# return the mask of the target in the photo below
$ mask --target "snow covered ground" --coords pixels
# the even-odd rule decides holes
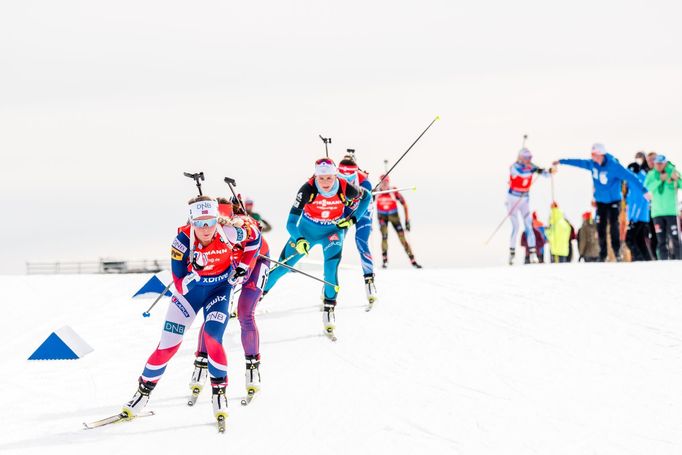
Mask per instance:
[[[226,435],[217,434],[206,390],[193,409],[185,406],[198,323],[186,334],[186,340],[153,395],[149,406],[157,415],[99,429],[83,431],[81,423],[112,415],[132,396],[144,362],[156,345],[167,303],[161,303],[147,320],[140,315],[151,301],[128,298],[148,276],[1,276],[3,329],[0,347],[0,453],[137,453],[144,452],[241,453],[308,453],[617,454],[682,454],[682,291],[680,262],[650,264],[577,264],[507,268],[379,271],[377,283],[381,298],[372,312],[366,314],[360,272],[344,268],[337,320],[339,341],[334,344],[322,336],[318,284],[301,276],[286,276],[262,304],[260,316],[263,392],[248,408],[238,405],[243,394],[243,363],[238,322],[230,321],[226,338],[230,378],[230,414]],[[77,361],[31,361],[25,360],[51,331],[68,324],[95,349],[89,356]]]

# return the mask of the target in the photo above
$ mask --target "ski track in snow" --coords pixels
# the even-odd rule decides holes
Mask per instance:
[[[43,453],[47,450],[104,454],[142,451],[247,450],[260,453],[334,453],[589,454],[682,454],[682,363],[682,306],[678,301],[682,264],[673,262],[645,264],[574,264],[499,268],[377,271],[379,298],[373,310],[367,314],[361,272],[343,268],[337,316],[338,342],[332,343],[323,335],[318,284],[304,277],[289,275],[262,301],[257,312],[261,336],[263,390],[249,407],[238,404],[244,396],[244,365],[238,321],[230,321],[224,340],[229,361],[229,414],[226,435],[218,434],[206,388],[193,408],[185,405],[200,320],[185,334],[185,342],[169,365],[148,406],[157,415],[93,430],[82,430],[82,423],[115,414],[135,391],[137,377],[158,340],[168,300],[161,300],[148,319],[141,316],[151,301],[129,299],[149,275],[95,276],[2,276],[4,328],[0,350],[1,377],[0,453]],[[82,359],[74,361],[25,361],[49,333],[68,324],[96,350]]]

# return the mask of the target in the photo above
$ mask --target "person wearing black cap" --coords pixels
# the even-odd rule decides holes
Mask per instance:
[[[632,254],[632,261],[648,261],[652,259],[651,253],[647,244],[647,240],[649,236],[650,210],[650,205],[649,201],[645,199],[642,193],[638,188],[627,185],[626,192],[627,219],[628,223],[626,238],[626,243]],[[647,174],[644,167],[646,163],[644,152],[637,152],[636,161],[627,166],[628,168],[643,184]]]

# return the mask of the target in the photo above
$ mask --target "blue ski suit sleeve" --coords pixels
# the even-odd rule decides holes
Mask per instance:
[[[359,198],[358,206],[353,216],[358,221],[366,212],[371,202],[371,189],[367,190],[361,187],[356,186],[352,184],[347,184],[346,189],[345,195],[347,200],[351,200]]]
[[[593,170],[593,161],[586,159],[560,159],[559,162],[560,164],[572,166],[589,170]]]
[[[183,279],[188,273],[189,254],[190,250],[189,239],[184,232],[180,232],[173,241],[171,251],[171,269],[173,280],[176,282]]]
[[[310,198],[314,191],[314,189],[307,181],[299,190],[297,194],[296,199],[290,211],[287,221],[286,228],[290,236],[295,240],[302,237],[298,225],[302,214],[306,204],[310,202]]]
[[[302,214],[302,210],[295,207],[293,207],[290,211],[287,221],[286,228],[289,234],[293,239],[297,239],[301,237],[300,232],[298,228],[298,223],[300,219]]]
[[[637,177],[634,173],[624,167],[618,162],[613,160],[611,169],[615,172],[616,176],[623,180],[627,180],[628,184],[635,188],[643,194],[647,194],[648,190],[644,185]]]

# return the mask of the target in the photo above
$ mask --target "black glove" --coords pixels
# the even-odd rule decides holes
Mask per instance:
[[[405,222],[405,227],[408,232],[411,230],[410,222],[411,221],[407,220]]]
[[[191,264],[194,270],[200,271],[205,268],[208,263],[208,259],[207,255],[201,252],[194,251],[192,259]]]
[[[228,283],[232,286],[234,286],[243,282],[243,280],[247,273],[247,269],[240,265],[235,268],[230,273],[227,279]]]

